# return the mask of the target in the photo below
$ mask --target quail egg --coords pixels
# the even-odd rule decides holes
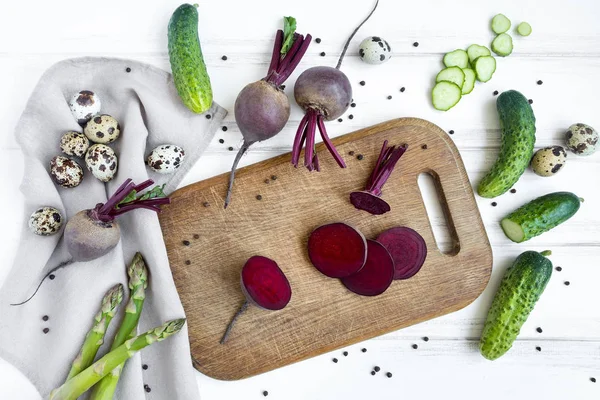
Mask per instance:
[[[106,114],[94,116],[85,126],[84,132],[88,139],[93,142],[105,144],[113,142],[119,137],[121,130],[120,126],[117,120],[111,116]]]
[[[185,152],[181,147],[174,145],[162,145],[155,148],[150,154],[147,159],[147,164],[153,171],[164,174],[172,173],[179,168],[185,157]]]
[[[112,180],[117,171],[118,162],[116,154],[110,147],[103,144],[93,144],[88,150],[85,157],[85,160],[87,168],[96,178],[103,182],[107,182]]]
[[[361,60],[369,64],[381,64],[387,61],[391,58],[391,47],[387,41],[379,37],[375,36],[371,36],[363,40],[359,46],[359,55]]]
[[[570,126],[566,133],[566,144],[568,148],[576,154],[581,155],[591,155],[596,151],[599,138],[598,132],[590,126],[582,123],[578,123]]]
[[[65,154],[73,156],[80,157],[80,158],[84,156],[89,146],[89,141],[87,137],[83,134],[79,132],[72,131],[68,131],[61,137],[60,146],[61,149]]]
[[[531,161],[531,165],[532,169],[537,175],[545,177],[551,176],[559,172],[566,162],[567,154],[565,148],[561,146],[551,146],[538,150],[534,155]]]
[[[28,224],[30,230],[37,235],[47,236],[55,234],[61,229],[63,222],[63,218],[59,210],[53,207],[45,206],[39,208],[31,214]]]
[[[70,109],[73,115],[80,125],[84,125],[96,114],[100,113],[101,107],[101,101],[97,94],[88,90],[82,90],[74,95],[69,102]]]
[[[55,182],[59,185],[66,188],[70,188],[78,186],[81,182],[83,178],[83,170],[77,162],[69,158],[61,156],[56,156],[50,160],[50,172]]]

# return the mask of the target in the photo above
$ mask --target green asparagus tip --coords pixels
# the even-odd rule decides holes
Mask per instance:
[[[107,292],[102,301],[102,305],[101,306],[104,313],[114,312],[121,302],[122,302],[124,294],[124,290],[123,285],[119,283],[113,287]]]
[[[543,251],[540,253],[541,255],[546,257],[551,255],[553,253],[549,250],[544,250],[546,251]]]
[[[147,288],[147,284],[148,274],[147,268],[141,253],[137,252],[134,256],[128,268],[129,284],[129,288],[133,290],[137,286],[143,285],[144,289]]]

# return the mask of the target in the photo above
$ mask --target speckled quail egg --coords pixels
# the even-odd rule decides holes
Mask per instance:
[[[552,176],[560,171],[566,162],[567,156],[565,148],[561,146],[551,146],[538,150],[534,155],[531,161],[532,170],[538,175],[544,177]]]
[[[107,182],[112,180],[117,171],[118,163],[117,157],[114,151],[110,147],[103,144],[93,144],[88,150],[85,157],[85,160],[87,168],[96,178],[103,182]]]
[[[101,101],[97,94],[88,90],[82,90],[74,95],[69,102],[69,106],[73,115],[80,125],[84,125],[94,116],[100,112],[101,108]]]
[[[599,135],[595,129],[588,125],[582,123],[578,123],[570,126],[566,133],[566,144],[569,149],[576,154],[581,155],[590,155],[594,153],[598,146]]]
[[[55,182],[59,185],[66,188],[70,188],[78,186],[81,182],[83,178],[83,170],[77,162],[69,158],[61,156],[56,156],[50,160],[50,172]]]
[[[363,40],[359,46],[359,55],[361,60],[369,64],[381,64],[387,61],[391,58],[391,47],[387,41],[379,37],[375,36],[371,36]]]
[[[85,154],[89,146],[89,141],[87,137],[83,134],[79,132],[72,131],[68,131],[61,137],[60,146],[61,149],[65,154],[78,157],[83,157]]]
[[[90,121],[88,121],[84,129],[84,133],[91,142],[106,144],[115,141],[119,136],[121,132],[121,128],[117,120],[111,116],[106,114],[94,116]]]
[[[53,207],[45,206],[39,208],[31,214],[28,224],[29,227],[32,232],[38,235],[47,236],[55,234],[61,229],[63,222],[63,218],[59,210]]]
[[[171,173],[178,169],[185,158],[185,152],[181,147],[174,145],[162,145],[155,148],[150,154],[147,159],[147,164],[153,171],[164,174]]]

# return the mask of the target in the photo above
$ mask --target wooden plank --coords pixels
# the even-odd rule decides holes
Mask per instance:
[[[291,167],[288,156],[278,157],[238,171],[232,203],[226,211],[221,207],[228,176],[223,175],[180,189],[172,195],[172,203],[159,215],[174,277],[188,320],[192,354],[202,372],[215,378],[229,380],[247,377],[463,308],[479,296],[487,284],[492,264],[491,249],[475,204],[472,191],[457,149],[442,130],[425,120],[405,118],[384,123],[336,139],[339,151],[345,153],[351,150],[369,155],[369,162],[354,160],[347,169],[331,168],[335,162],[324,157],[327,151],[322,145],[318,149],[322,167],[331,170],[326,176]],[[366,298],[353,294],[315,270],[307,260],[305,245],[309,232],[321,224],[340,220],[354,225],[371,238],[387,228],[398,225],[410,226],[422,234],[430,251],[424,267],[413,279],[397,282],[380,297]],[[233,335],[225,346],[218,343],[224,328],[240,304],[239,272],[246,259],[255,254],[264,255],[277,261],[288,276],[294,291],[292,302],[285,310],[274,314],[251,309],[237,324]],[[386,183],[385,192],[393,212],[375,217],[354,209],[347,197],[350,191],[363,187],[385,139],[394,144],[408,143],[409,148],[397,166],[402,170]],[[417,176],[424,171],[430,173],[437,183],[442,207],[446,209],[453,242],[452,250],[445,255],[437,249],[417,183]],[[261,202],[254,198],[259,185],[263,185]],[[424,142],[429,147],[426,154],[420,148]],[[262,180],[277,176],[267,186]],[[182,240],[192,240],[192,245],[184,246]]]

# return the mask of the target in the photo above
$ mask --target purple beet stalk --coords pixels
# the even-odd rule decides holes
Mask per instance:
[[[358,209],[366,211],[374,215],[380,215],[390,211],[391,209],[388,203],[380,197],[382,193],[382,188],[392,173],[396,164],[407,149],[407,145],[388,147],[387,139],[383,144],[380,154],[373,171],[367,183],[364,191],[358,191],[350,193],[350,202]]]
[[[147,196],[142,196],[136,197],[128,201],[123,202],[134,190],[136,194],[149,187],[155,182],[149,179],[137,185],[133,183],[132,179],[127,179],[114,193],[105,203],[99,203],[90,211],[89,215],[93,219],[104,222],[111,222],[118,216],[135,209],[143,208],[155,211],[160,212],[160,205],[169,204],[171,199],[164,196],[161,188],[159,197]]]

